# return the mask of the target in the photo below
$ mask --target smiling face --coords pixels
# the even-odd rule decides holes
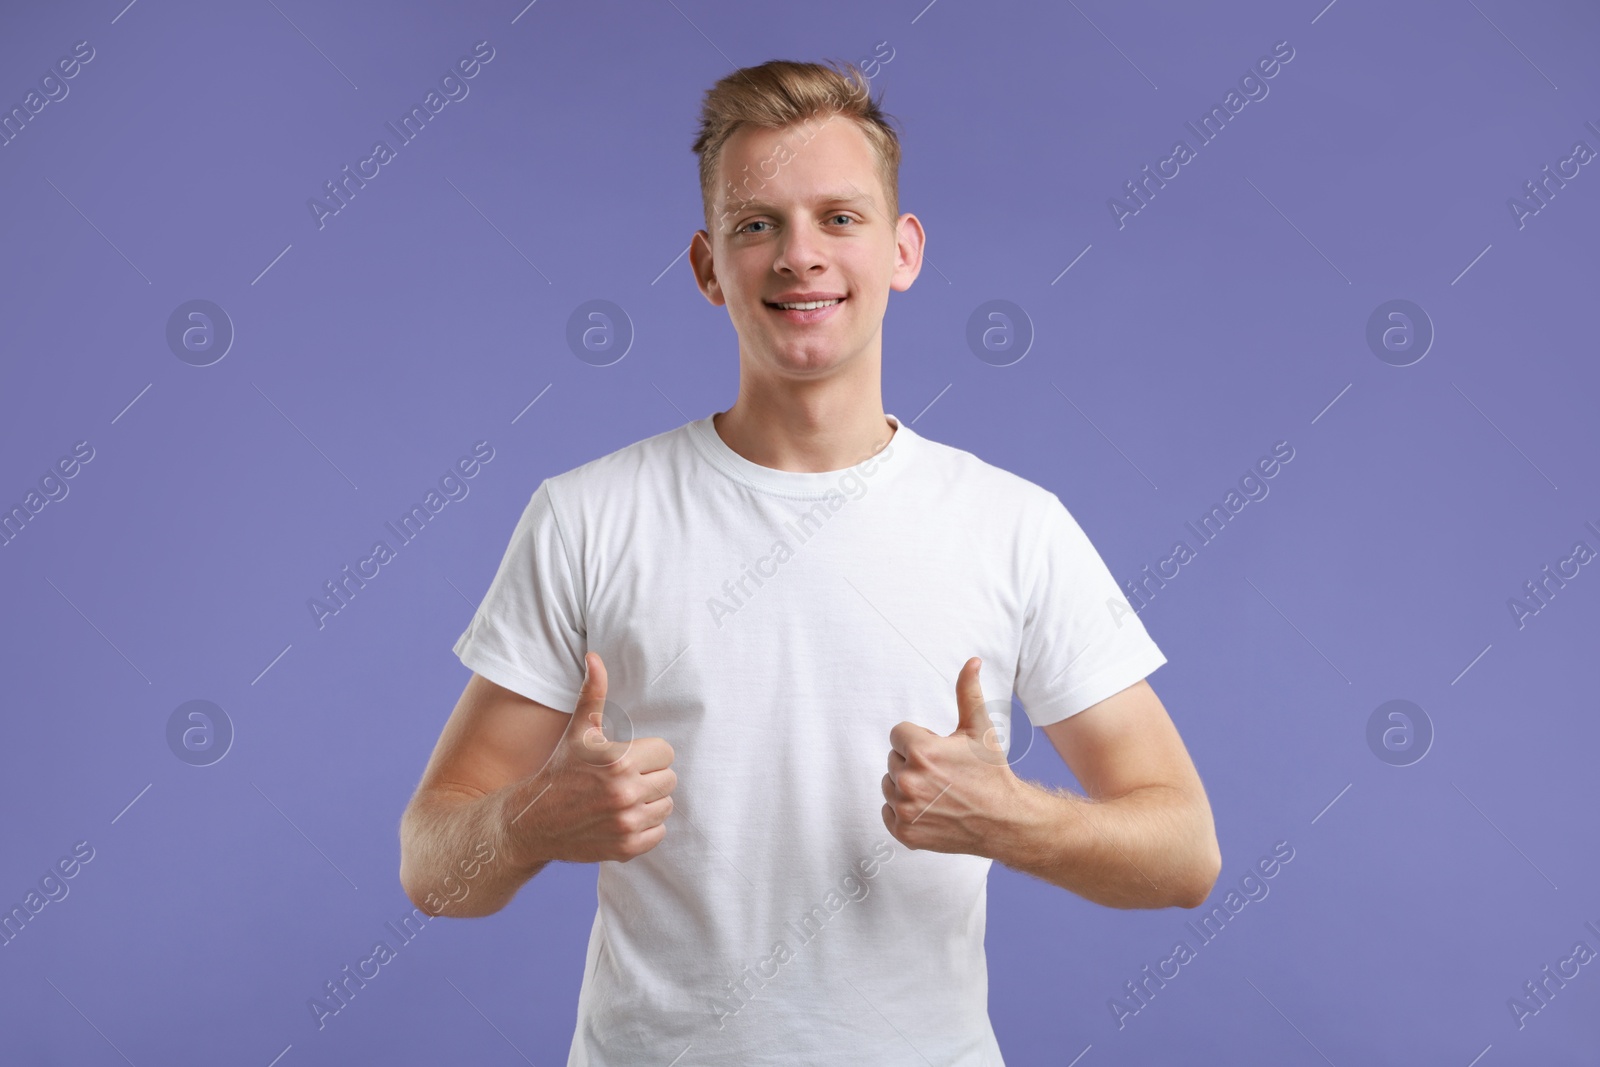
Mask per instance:
[[[813,379],[881,358],[881,328],[890,289],[905,291],[919,273],[924,231],[910,213],[892,220],[871,144],[852,119],[836,117],[782,130],[741,127],[725,142],[720,159],[717,193],[711,206],[714,231],[698,230],[689,252],[699,288],[714,305],[725,305],[740,339],[741,369],[762,378]],[[808,310],[780,308],[781,303],[821,301],[828,305]]]

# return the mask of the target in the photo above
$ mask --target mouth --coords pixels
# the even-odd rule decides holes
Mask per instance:
[[[818,322],[831,317],[847,298],[839,297],[830,299],[799,302],[787,302],[777,303],[764,301],[765,306],[784,321],[796,324],[806,324]]]

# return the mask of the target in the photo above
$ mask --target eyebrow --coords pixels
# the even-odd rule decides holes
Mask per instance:
[[[809,202],[815,206],[837,204],[857,204],[870,207],[875,205],[870,196],[852,193],[836,192],[819,195]],[[724,213],[751,211],[769,211],[775,209],[777,205],[759,198],[747,200],[729,196],[725,202],[729,205]]]

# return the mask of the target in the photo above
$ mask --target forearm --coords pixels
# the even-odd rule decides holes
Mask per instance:
[[[456,917],[482,917],[497,912],[508,903],[524,883],[541,871],[548,861],[528,862],[516,857],[507,830],[506,804],[511,788],[474,796],[440,789],[417,795],[401,819],[401,883],[411,901],[428,914]]]
[[[993,859],[1106,906],[1125,908],[1194,907],[1204,902],[1214,884],[1220,862],[1212,819],[1205,800],[1168,786],[1148,786],[1108,800],[1092,800],[1074,792],[1024,781],[1016,818],[993,836]]]

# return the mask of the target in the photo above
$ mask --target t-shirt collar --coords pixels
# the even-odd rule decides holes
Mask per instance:
[[[686,425],[689,435],[703,454],[726,475],[752,488],[775,495],[811,499],[825,498],[830,491],[853,495],[852,479],[861,479],[870,484],[879,483],[907,464],[917,450],[918,436],[894,414],[885,412],[886,417],[896,428],[889,441],[878,453],[852,466],[833,471],[819,472],[786,471],[757,464],[736,452],[722,440],[713,423],[714,413]]]

